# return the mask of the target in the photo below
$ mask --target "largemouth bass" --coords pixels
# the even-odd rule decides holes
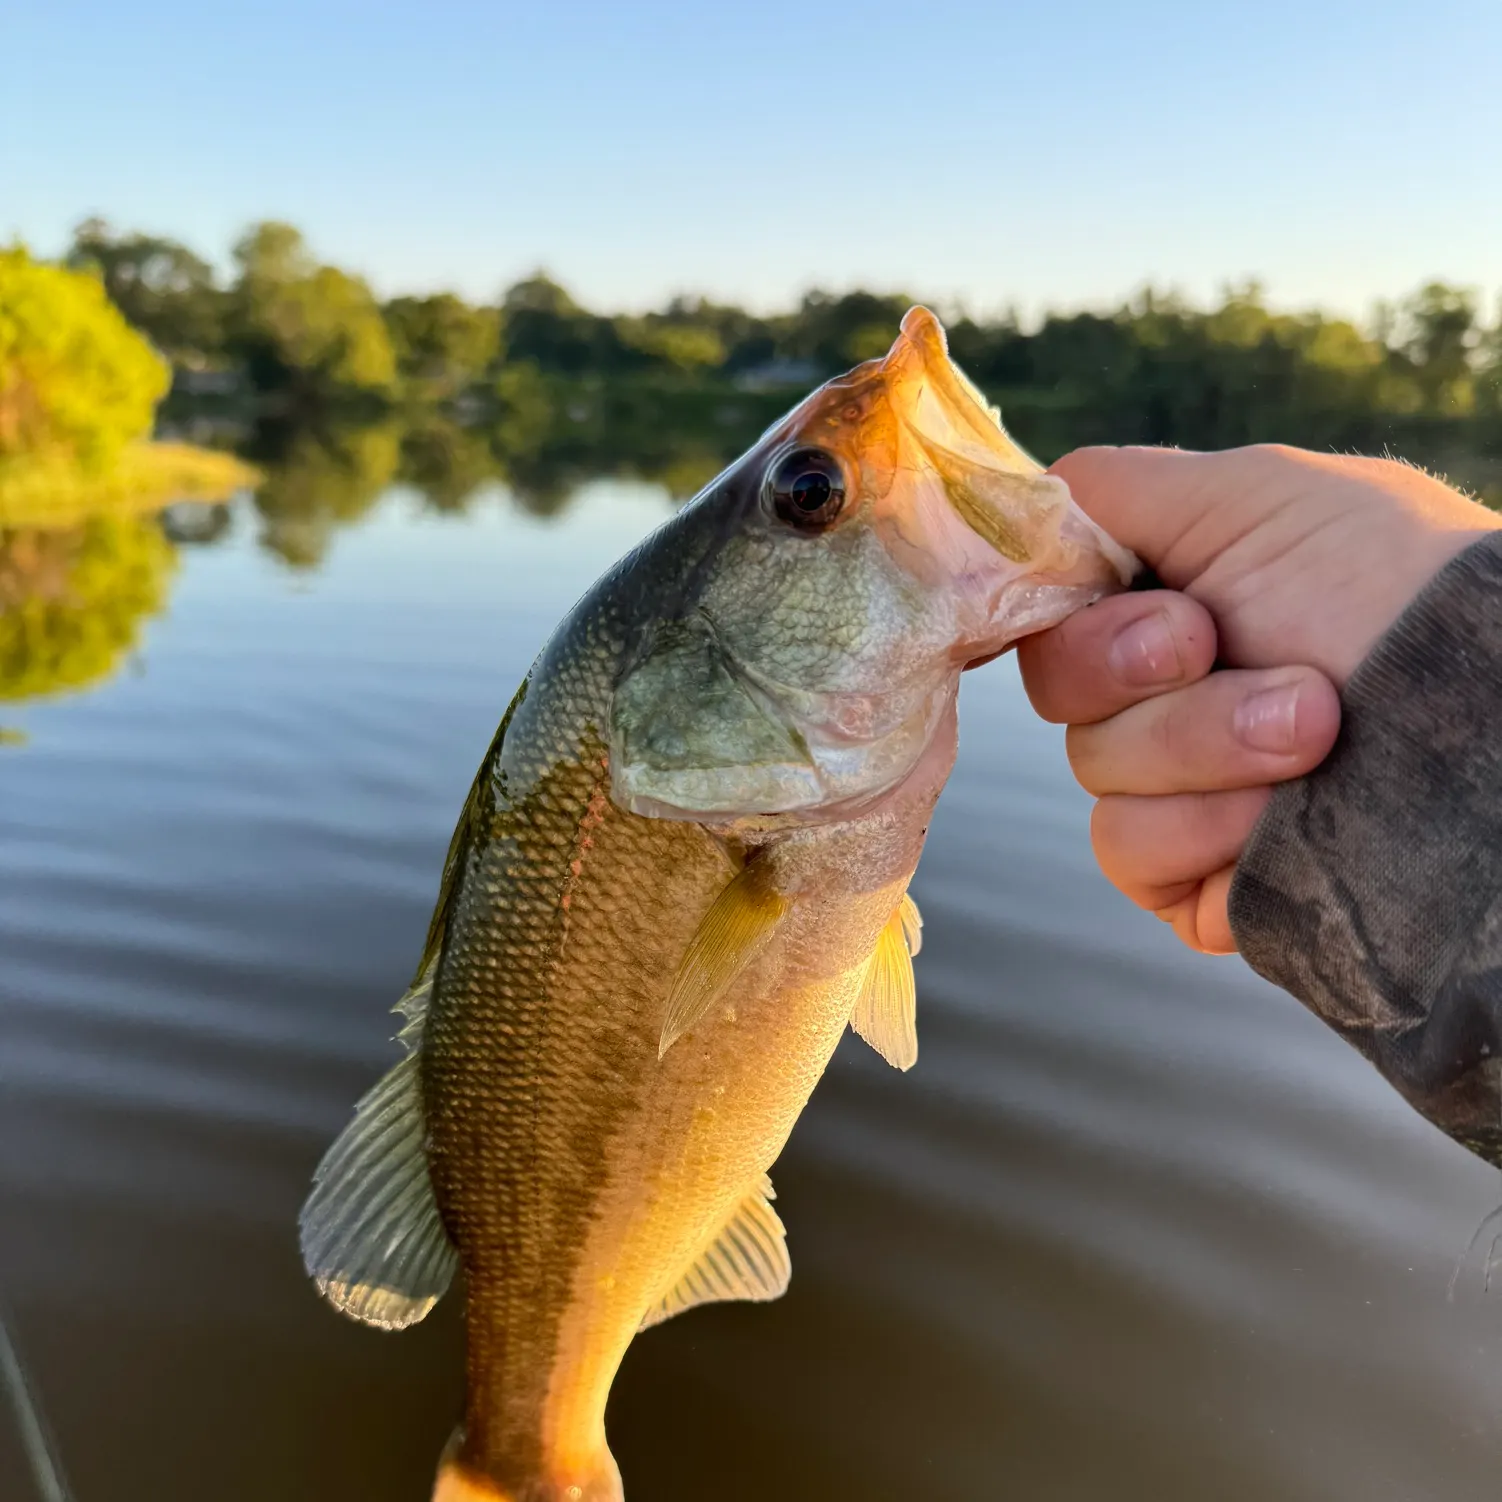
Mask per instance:
[[[414,986],[400,1002],[407,1055],[366,1097],[320,1166],[301,1220],[304,1260],[324,1295],[349,1316],[389,1329],[421,1320],[462,1265],[467,1289],[467,1400],[463,1423],[440,1466],[436,1497],[457,1502],[619,1502],[622,1487],[603,1429],[607,1394],[627,1347],[640,1329],[708,1300],[777,1298],[791,1271],[768,1172],[848,1024],[899,1069],[917,1058],[912,962],[920,921],[906,891],[956,748],[956,701],[960,671],[1126,582],[1135,566],[1006,435],[996,414],[950,360],[937,319],[915,307],[890,352],[821,387],[591,589],[549,640],[508,711],[460,816]]]

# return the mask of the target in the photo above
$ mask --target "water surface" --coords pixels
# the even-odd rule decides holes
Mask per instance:
[[[848,1037],[775,1173],[795,1274],[779,1305],[698,1310],[640,1338],[616,1384],[609,1427],[633,1502],[1256,1500],[1495,1499],[1502,1468],[1502,1303],[1473,1267],[1445,1297],[1457,1256],[1499,1196],[1498,1177],[1412,1115],[1353,1052],[1235,961],[1190,956],[1104,884],[1088,857],[1088,801],[1070,782],[1057,730],[1033,721],[1008,662],[966,678],[960,756],[913,890],[927,921],[919,974],[921,1060],[901,1077]],[[667,513],[660,491],[601,481],[548,521],[487,492],[462,515],[435,516],[399,489],[331,541],[318,569],[295,570],[266,550],[248,505],[207,526],[178,519],[175,564],[92,686],[0,705],[0,1284],[80,1502],[422,1501],[459,1404],[460,1324],[448,1304],[414,1332],[390,1337],[341,1321],[303,1279],[293,1224],[313,1166],[361,1091],[396,1058],[388,1009],[411,977],[453,821],[504,705],[550,627],[602,568]],[[32,1498],[13,1433],[0,1421],[0,1497]]]

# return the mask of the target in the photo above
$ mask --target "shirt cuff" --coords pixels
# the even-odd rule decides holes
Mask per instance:
[[[1342,729],[1330,757],[1310,775],[1278,787],[1240,858],[1229,901],[1231,925],[1241,953],[1258,973],[1290,993],[1360,1050],[1420,1112],[1479,1155],[1502,1167],[1502,694],[1502,531],[1476,541],[1435,576],[1353,675],[1344,694]]]

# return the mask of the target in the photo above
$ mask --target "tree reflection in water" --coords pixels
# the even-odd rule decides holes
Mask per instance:
[[[358,523],[393,486],[403,486],[436,515],[458,516],[484,504],[509,504],[537,518],[560,517],[586,484],[606,477],[661,485],[667,502],[683,502],[695,493],[764,428],[770,408],[765,402],[731,410],[696,401],[683,411],[668,403],[640,411],[641,393],[624,397],[582,387],[575,402],[548,421],[470,424],[428,407],[371,421],[263,421],[240,434],[239,451],[262,472],[249,501],[260,545],[291,569],[315,569],[324,561],[341,528]],[[0,507],[0,701],[10,702],[89,687],[107,678],[127,659],[146,622],[166,606],[179,546],[213,546],[231,533],[237,508],[221,503],[143,501],[134,515],[102,484],[100,514],[89,515],[74,495],[54,526],[10,525]],[[1495,504],[1502,500],[1502,471],[1498,461],[1436,454],[1429,464]]]
[[[11,702],[87,687],[109,677],[129,655],[145,622],[165,607],[177,551],[153,516],[112,516],[94,517],[59,528],[0,528],[0,701]]]

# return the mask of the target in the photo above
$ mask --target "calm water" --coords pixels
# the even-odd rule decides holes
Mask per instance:
[[[696,1311],[639,1339],[616,1386],[609,1426],[632,1502],[1272,1499],[1494,1499],[1502,1482],[1502,1288],[1487,1296],[1476,1258],[1446,1300],[1455,1260],[1499,1195],[1498,1177],[1410,1115],[1356,1056],[1236,962],[1190,957],[1107,886],[1089,863],[1086,800],[1068,779],[1058,731],[1033,721],[1008,663],[966,679],[961,754],[914,888],[928,922],[919,971],[921,1061],[903,1078],[847,1038],[775,1174],[796,1271],[780,1305]],[[411,974],[453,819],[502,708],[546,632],[591,578],[665,512],[660,493],[601,483],[548,523],[491,494],[462,517],[432,517],[399,491],[334,539],[321,570],[295,573],[256,545],[257,518],[241,511],[209,546],[181,546],[168,605],[118,672],[90,689],[0,708],[10,744],[0,745],[0,1281],[80,1502],[422,1502],[459,1403],[459,1321],[447,1304],[414,1332],[388,1337],[341,1321],[303,1280],[293,1226],[312,1166],[367,1084],[395,1059],[389,1008]],[[0,1416],[0,1498],[31,1502],[15,1438]]]

